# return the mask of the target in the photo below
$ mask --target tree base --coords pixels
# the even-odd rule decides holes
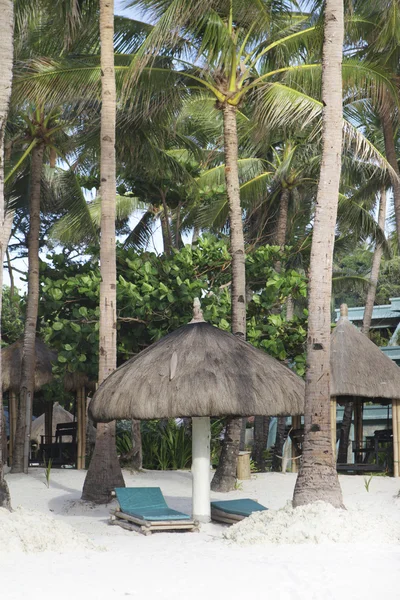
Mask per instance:
[[[0,508],[4,508],[11,511],[11,500],[8,486],[5,480],[0,476]]]
[[[293,498],[293,506],[296,507],[314,503],[320,501],[331,504],[335,508],[345,508],[341,490],[337,475],[336,468],[327,465],[321,466],[316,470],[312,465],[309,467],[302,466],[299,474],[297,478]]]
[[[226,430],[223,443],[218,467],[211,482],[211,490],[218,492],[228,492],[235,489],[236,481],[237,458],[239,450],[241,428],[242,422],[242,418],[226,418]]]
[[[85,480],[82,495],[82,500],[92,502],[96,504],[106,504],[110,502],[112,498],[112,491],[117,487],[125,487],[125,483],[123,478],[116,451],[115,442],[115,422],[107,424],[98,424],[95,449]]]

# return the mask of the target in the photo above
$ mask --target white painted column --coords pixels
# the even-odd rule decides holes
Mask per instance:
[[[210,497],[210,417],[192,417],[192,486],[193,518],[201,522],[209,522],[211,518]]]

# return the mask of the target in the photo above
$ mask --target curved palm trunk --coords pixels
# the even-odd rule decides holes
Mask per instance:
[[[36,356],[35,351],[36,334],[39,300],[39,250],[41,179],[43,167],[44,145],[39,143],[32,149],[29,209],[28,258],[28,288],[25,323],[21,367],[21,376],[16,433],[12,469],[13,473],[28,472],[32,410],[34,390],[34,380]]]
[[[114,35],[114,0],[100,0],[100,25],[102,89],[101,130],[101,156],[100,167],[101,189],[101,234],[100,257],[101,280],[100,291],[100,329],[99,352],[99,384],[116,368],[117,331],[116,322],[116,252],[115,229],[116,197],[115,138],[116,100],[113,39]],[[95,448],[83,487],[82,499],[104,504],[110,500],[112,490],[116,487],[125,486],[116,451],[115,436],[115,422],[104,424],[98,424]]]
[[[316,203],[311,254],[309,284],[309,319],[307,343],[307,362],[305,404],[305,433],[301,465],[294,492],[293,502],[294,506],[304,505],[321,500],[337,507],[343,506],[342,495],[337,475],[331,439],[330,411],[330,308],[334,238],[336,222],[341,165],[342,129],[342,52],[344,32],[343,0],[325,0],[322,78],[323,124],[323,144],[321,170]]]
[[[0,13],[2,16],[2,30],[0,38],[0,231],[4,231],[6,226],[5,219],[4,182],[4,137],[11,92],[13,53],[13,0],[0,0]],[[4,508],[11,509],[10,495],[8,487],[4,477],[3,467],[4,461],[3,450],[3,441],[6,436],[6,432],[3,426],[3,420],[0,418],[0,508]],[[2,265],[7,242],[1,234],[0,237],[0,265]],[[0,343],[1,341],[1,317],[2,299],[3,273],[2,267],[0,270]],[[0,415],[3,415],[3,404],[2,395],[0,392]],[[1,358],[0,352],[0,382],[2,381]]]
[[[246,337],[246,306],[245,261],[243,226],[240,199],[238,164],[238,142],[236,116],[236,108],[226,103],[223,108],[225,159],[225,176],[227,192],[229,203],[231,252],[232,260],[232,288],[231,292],[232,312],[232,333],[239,336],[243,339]],[[219,464],[212,481],[211,488],[214,491],[226,492],[234,489],[236,478],[236,463],[239,450],[242,419],[238,418],[227,418],[226,423],[226,429]]]
[[[377,286],[379,275],[381,261],[383,253],[383,247],[377,243],[374,252],[370,277],[363,319],[362,332],[368,336],[371,324],[373,308],[375,300]],[[382,188],[380,195],[380,199],[378,219],[378,224],[381,229],[384,230],[386,217],[386,206],[387,202],[386,193],[386,189]]]
[[[400,246],[400,172],[397,160],[397,155],[395,145],[395,141],[393,127],[391,118],[392,116],[392,102],[387,96],[385,105],[380,114],[384,138],[385,149],[386,157],[389,163],[397,177],[390,173],[393,192],[394,208],[397,234],[398,238],[398,243]]]

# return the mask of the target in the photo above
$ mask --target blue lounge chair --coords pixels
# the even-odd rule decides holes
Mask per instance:
[[[219,521],[225,523],[232,524],[244,519],[254,512],[268,510],[266,507],[251,499],[246,498],[244,499],[239,499],[224,501],[219,501],[211,502],[211,516],[212,520]]]
[[[111,523],[127,529],[140,531],[146,535],[150,535],[154,530],[198,530],[199,525],[197,521],[193,521],[189,515],[169,508],[159,487],[142,488],[116,488],[115,492],[119,505],[112,513],[110,521]]]

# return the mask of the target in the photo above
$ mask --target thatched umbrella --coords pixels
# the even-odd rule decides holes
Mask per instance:
[[[1,350],[2,372],[2,392],[9,391],[9,408],[10,442],[9,446],[10,450],[10,461],[12,461],[12,454],[15,436],[17,417],[17,394],[19,393],[21,378],[21,371],[23,344],[23,338],[20,339]],[[36,358],[34,378],[34,391],[37,391],[53,379],[52,364],[57,361],[57,354],[46,346],[42,340],[36,338],[35,350]]]
[[[392,407],[394,442],[394,448],[398,444],[397,425],[397,404],[400,399],[400,368],[378,348],[371,340],[349,321],[347,304],[343,304],[340,308],[341,315],[331,336],[331,396],[333,400],[332,409],[336,414],[336,406],[335,399],[340,398],[344,401],[351,401],[355,398],[367,398],[385,402],[393,402]],[[359,422],[358,429],[356,423],[356,434],[360,439],[360,426],[362,430],[362,405],[358,402],[354,420]],[[336,424],[334,423],[335,435],[336,439]]]
[[[23,338],[17,339],[17,341],[1,350],[2,372],[2,388],[3,392],[8,391],[19,392],[21,377],[21,370],[23,343]],[[57,359],[57,354],[46,346],[42,340],[36,338],[35,354],[36,356],[34,386],[34,391],[38,391],[42,387],[53,379],[52,365]]]
[[[114,371],[102,384],[93,396],[89,409],[95,421],[108,421],[127,418],[138,419],[193,417],[192,426],[193,461],[192,465],[193,483],[193,512],[195,519],[210,520],[210,416],[299,415],[304,413],[304,382],[290,370],[273,358],[233,335],[204,322],[199,302],[196,298],[193,321],[163,338]]]

